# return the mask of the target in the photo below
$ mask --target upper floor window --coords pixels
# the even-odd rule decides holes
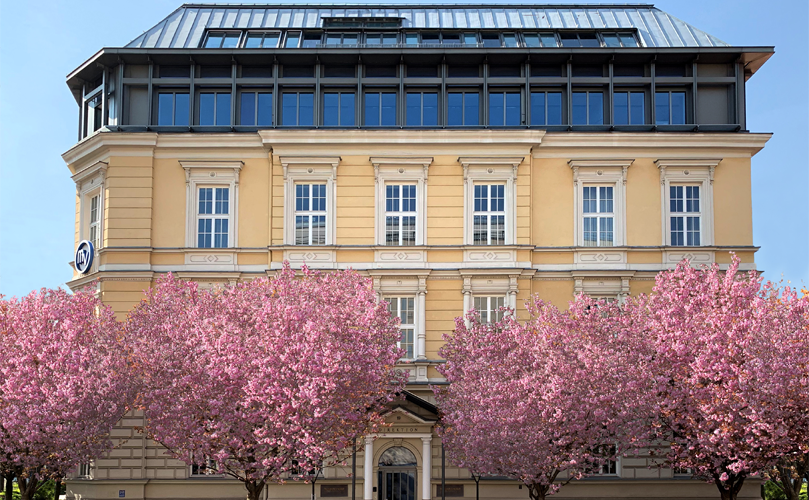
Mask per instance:
[[[583,229],[583,246],[614,246],[614,203],[612,186],[584,186],[582,195]]]
[[[475,126],[480,124],[480,96],[478,91],[472,91],[470,92],[449,92],[448,97],[448,107],[447,124],[450,126]]]
[[[241,35],[241,31],[210,31],[205,39],[203,47],[206,48],[234,48],[238,47]]]
[[[200,187],[198,191],[197,234],[197,248],[228,248],[229,242],[230,189],[226,187]]]
[[[435,92],[427,92],[409,91],[406,95],[406,126],[436,126],[438,121],[438,94]]]
[[[501,308],[505,307],[505,296],[474,296],[474,308],[478,315],[479,320],[483,323],[493,323],[501,321],[503,316],[503,312]]]
[[[636,125],[645,123],[645,108],[644,103],[645,97],[643,91],[628,91],[624,92],[614,92],[614,125]]]
[[[686,123],[686,96],[684,91],[655,91],[655,123],[659,125],[664,124],[671,124],[673,125]]]
[[[295,184],[295,245],[324,245],[326,241],[327,200],[326,189],[326,184]]]
[[[247,126],[272,126],[272,92],[242,91],[240,95],[240,109],[239,124]]]
[[[637,41],[632,33],[601,33],[606,47],[638,47]]]
[[[396,92],[365,92],[365,125],[370,126],[396,126]]]
[[[599,91],[581,91],[572,93],[572,125],[602,125],[604,120],[603,103],[603,92]]]
[[[280,32],[248,32],[244,44],[244,48],[277,48],[280,37]]]
[[[158,93],[158,116],[157,125],[162,126],[189,126],[189,92],[164,92],[162,91]]]
[[[298,48],[301,38],[301,32],[287,32],[286,37],[284,43],[284,48]]]
[[[558,47],[558,42],[553,32],[545,32],[543,33],[524,33],[523,36],[527,47]]]
[[[398,37],[396,33],[367,33],[365,36],[365,43],[368,45],[395,45],[398,41]]]
[[[535,91],[531,93],[531,125],[562,125],[562,96],[561,92],[555,92]]]
[[[519,126],[521,123],[521,105],[520,92],[493,92],[489,94],[489,124],[495,126]]]
[[[701,246],[701,219],[700,186],[689,186],[677,185],[669,187],[670,219],[670,240],[672,246]]]
[[[204,126],[208,125],[225,126],[230,125],[231,92],[201,92],[199,95],[199,125]]]
[[[324,107],[323,108],[323,126],[355,126],[355,94],[352,92],[325,92],[323,98]]]
[[[416,244],[416,225],[417,201],[415,184],[387,184],[385,202],[385,245],[411,246]]]
[[[505,245],[506,216],[505,211],[505,184],[474,184],[473,238],[473,245]]]
[[[597,37],[595,32],[559,32],[560,38],[563,47],[600,47],[601,44]]]
[[[296,92],[284,92],[282,100],[282,112],[281,121],[283,126],[312,126],[314,121],[314,96],[312,92]]]
[[[88,233],[88,239],[93,245],[94,249],[100,249],[100,244],[101,231],[100,222],[101,219],[100,214],[101,209],[100,205],[101,195],[97,194],[90,198],[89,222]]]
[[[398,346],[405,350],[404,358],[412,360],[415,356],[415,332],[416,328],[415,321],[415,299],[412,297],[395,297],[387,299],[390,311],[392,316],[399,318],[400,324],[401,337]]]

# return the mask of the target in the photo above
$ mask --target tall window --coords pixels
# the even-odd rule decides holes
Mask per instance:
[[[494,92],[489,94],[489,125],[498,126],[517,126],[521,124],[521,115],[520,92]]]
[[[655,123],[659,125],[664,124],[671,124],[673,125],[686,123],[686,101],[685,92],[668,91],[658,92],[655,92]]]
[[[562,103],[561,92],[547,92],[541,91],[531,93],[531,125],[562,125]]]
[[[628,92],[614,92],[614,125],[630,125],[645,124],[644,96],[644,92],[640,91],[636,92],[626,91]]]
[[[386,245],[397,246],[411,246],[416,244],[416,185],[395,185],[387,184],[386,189],[386,224],[385,228],[386,238]]]
[[[583,91],[581,92],[573,92],[572,97],[572,125],[599,125],[603,124],[603,92],[597,91]]]
[[[272,92],[247,92],[243,91],[240,96],[241,101],[240,106],[240,113],[239,124],[249,126],[272,126]]]
[[[479,92],[450,92],[448,95],[448,111],[447,124],[450,126],[474,126],[479,125],[480,107],[479,103],[480,99]]]
[[[90,202],[89,227],[88,236],[89,240],[97,252],[100,247],[100,194],[91,197]]]
[[[284,92],[282,103],[282,126],[313,126],[314,108],[313,93],[309,92]]]
[[[324,92],[323,123],[324,126],[355,126],[355,94],[352,92]]]
[[[671,246],[699,246],[701,242],[701,225],[700,186],[670,186],[670,216]]]
[[[478,314],[479,319],[483,323],[493,323],[502,320],[503,312],[499,309],[505,306],[505,297],[501,296],[481,296],[483,297],[474,296],[474,307]]]
[[[230,125],[230,118],[231,96],[231,92],[203,92],[199,94],[199,125],[203,126],[207,125],[226,126]]]
[[[438,101],[436,92],[407,92],[406,99],[406,126],[436,126],[438,121]]]
[[[474,184],[474,193],[473,234],[473,245],[505,245],[505,184]]]
[[[221,187],[203,187],[198,190],[197,235],[197,248],[228,248],[229,220],[229,188]]]
[[[396,126],[396,92],[367,92],[365,95],[365,125],[370,126]]]
[[[326,218],[327,214],[326,203],[326,184],[295,184],[295,245],[324,245],[326,241]]]
[[[158,95],[158,117],[157,124],[160,126],[189,126],[189,96],[188,92],[160,92]]]
[[[89,463],[82,463],[78,465],[77,473],[77,477],[82,478],[89,478],[91,475],[91,464]]]
[[[414,358],[414,347],[415,317],[414,313],[415,299],[411,297],[395,297],[387,299],[391,315],[400,318],[400,325],[401,337],[398,346],[405,350],[406,352],[404,357],[410,359]]]
[[[583,207],[583,238],[584,246],[614,246],[614,211],[613,186],[584,186],[582,199]]]

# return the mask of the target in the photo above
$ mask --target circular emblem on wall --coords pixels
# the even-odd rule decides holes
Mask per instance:
[[[75,255],[75,265],[76,269],[79,273],[84,274],[90,270],[94,256],[94,246],[89,240],[83,240],[78,244]]]

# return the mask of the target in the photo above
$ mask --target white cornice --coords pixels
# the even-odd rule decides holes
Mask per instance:
[[[702,159],[678,159],[659,159],[655,160],[655,164],[660,168],[675,167],[699,167],[714,168],[722,161],[718,158]]]
[[[665,149],[685,149],[691,151],[688,157],[694,158],[694,148],[737,150],[747,156],[756,155],[773,135],[766,133],[697,133],[640,132],[636,133],[602,132],[550,132],[545,135],[539,148],[534,149],[534,157],[544,157],[547,150],[555,148],[576,148],[576,156],[582,159],[603,156],[603,152],[595,149],[612,148]],[[559,156],[556,152],[548,151],[547,157]]]
[[[106,132],[96,134],[81,142],[75,145],[61,156],[68,166],[78,162],[87,163],[100,160],[102,155],[112,147],[147,149],[151,150],[157,144],[157,134],[144,132],[138,133],[127,133]]]

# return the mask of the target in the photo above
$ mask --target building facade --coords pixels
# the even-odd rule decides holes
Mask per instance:
[[[316,483],[317,497],[413,500],[475,496],[475,484],[468,471],[443,463],[430,384],[441,384],[438,350],[457,317],[474,306],[485,321],[495,319],[501,306],[511,306],[523,317],[522,303],[534,293],[563,307],[578,293],[614,299],[651,290],[655,274],[688,257],[693,263],[727,265],[734,251],[745,269],[755,269],[751,198],[751,160],[770,136],[749,132],[745,116],[745,83],[773,53],[772,47],[733,47],[649,5],[559,6],[441,6],[184,5],[125,47],[102,49],[67,77],[80,109],[78,143],[63,155],[76,184],[76,244],[86,240],[94,246],[92,263],[78,258],[71,288],[95,282],[103,301],[123,317],[161,273],[172,272],[210,287],[272,274],[285,262],[327,270],[353,268],[373,278],[375,287],[401,321],[404,370],[410,375],[406,399],[392,406],[385,434],[368,437],[353,467],[328,467]],[[142,417],[131,413],[112,432],[119,445],[108,457],[82,467],[67,488],[75,499],[244,498],[242,485],[164,456],[160,446],[137,433]],[[567,485],[560,495],[581,498],[631,497],[714,498],[715,487],[651,464],[648,456],[626,456],[594,477]],[[484,477],[480,486],[481,498],[515,499],[528,497],[517,481]],[[292,476],[285,486],[268,486],[267,499],[307,498],[312,489]],[[741,496],[758,497],[758,486],[752,480]]]

